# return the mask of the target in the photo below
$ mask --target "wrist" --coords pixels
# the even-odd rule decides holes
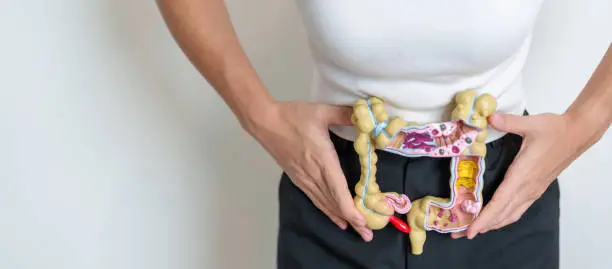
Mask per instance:
[[[235,74],[236,70],[224,73],[224,78],[221,85],[218,90],[222,98],[226,103],[234,114],[243,130],[252,135],[257,130],[276,114],[280,103],[274,99],[259,80],[257,76],[251,76]]]
[[[280,113],[279,111],[280,107],[279,102],[271,98],[266,98],[255,102],[251,102],[242,109],[237,115],[238,119],[243,130],[253,136],[257,136],[260,131],[266,129],[270,124],[274,124],[277,120]]]
[[[609,124],[602,114],[606,111],[602,111],[596,107],[583,108],[571,108],[561,115],[565,118],[570,130],[569,131],[575,134],[574,137],[580,142],[580,146],[585,147],[589,147],[599,141],[605,132]]]

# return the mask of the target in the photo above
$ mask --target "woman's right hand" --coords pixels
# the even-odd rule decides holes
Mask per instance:
[[[351,108],[306,102],[296,101],[294,102],[276,103],[267,109],[263,116],[259,115],[257,121],[253,122],[247,130],[272,156],[297,187],[303,191],[312,202],[338,226],[342,229],[346,229],[349,224],[358,232],[365,241],[370,241],[373,236],[372,231],[365,226],[365,217],[356,209],[336,152],[329,135],[329,125],[351,125]]]
[[[338,158],[330,139],[328,129],[329,125],[350,124],[351,109],[326,105],[301,102],[278,103],[274,101],[259,78],[244,52],[234,31],[224,1],[159,1],[157,3],[170,31],[188,58],[220,95],[236,115],[244,129],[260,142],[299,188],[311,199],[313,203],[339,226],[345,230],[348,222],[367,240],[371,239],[373,233],[365,227],[365,219],[355,208],[344,176],[340,167]],[[216,27],[201,27],[212,24]],[[191,12],[198,9],[202,12]]]

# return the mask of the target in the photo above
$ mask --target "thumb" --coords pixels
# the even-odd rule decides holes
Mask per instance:
[[[323,115],[327,120],[327,125],[342,125],[347,126],[352,125],[351,117],[352,115],[352,109],[351,107],[331,105],[325,105],[323,111]]]
[[[503,132],[507,132],[522,135],[527,132],[531,123],[528,116],[522,116],[507,114],[494,114],[489,117],[489,122],[493,128]]]

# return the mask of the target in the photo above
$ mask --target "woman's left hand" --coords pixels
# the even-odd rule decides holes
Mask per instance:
[[[556,178],[583,150],[583,136],[567,115],[545,114],[526,116],[519,116],[503,114],[496,114],[489,117],[489,121],[492,127],[501,131],[518,134],[523,137],[523,143],[515,159],[508,169],[504,179],[492,198],[472,224],[467,231],[452,234],[452,238],[459,238],[466,235],[470,240],[478,234],[501,228],[519,220],[524,213],[544,192]]]

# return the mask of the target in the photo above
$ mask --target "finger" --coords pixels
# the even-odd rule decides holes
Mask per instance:
[[[478,234],[483,234],[491,230],[496,229],[493,227],[498,227],[511,218],[511,216],[514,211],[518,206],[517,198],[513,198],[511,199],[504,199],[505,203],[504,208],[499,211],[495,213],[495,217],[488,223],[477,231],[474,231],[474,236]],[[469,238],[469,233],[468,236]]]
[[[299,184],[302,190],[315,206],[321,211],[335,224],[340,228],[344,230],[346,229],[348,225],[346,221],[341,218],[338,214],[334,213],[334,211],[330,210],[326,203],[322,202],[324,195],[316,195],[315,193],[321,194],[321,191],[317,189],[314,185],[310,186],[309,184]]]
[[[356,209],[344,174],[342,170],[336,153],[334,152],[326,155],[322,158],[321,169],[322,176],[324,179],[324,186],[329,194],[327,197],[330,197],[343,219],[349,222],[355,231],[361,236],[364,241],[368,242],[372,240],[373,236],[373,232],[365,226],[366,224],[365,217]]]
[[[373,238],[373,231],[364,226],[358,227],[353,226],[353,227],[355,230],[362,238],[365,242],[370,242]]]
[[[356,226],[365,226],[365,218],[355,207],[353,198],[349,190],[345,175],[342,170],[337,156],[335,152],[332,152],[323,156],[321,166],[321,173],[329,193],[328,197],[331,197],[332,200],[337,207],[341,216],[350,223]]]
[[[498,193],[502,196],[502,193],[513,194],[513,198],[504,212],[500,214],[499,218],[500,220],[491,227],[479,232],[481,233],[485,233],[491,230],[499,229],[515,222],[516,222],[527,209],[535,200],[529,199],[526,193],[529,193],[534,188],[524,179],[528,178],[527,171],[531,171],[536,161],[530,153],[530,148],[525,146],[527,143],[523,143],[515,159],[508,169],[505,176],[504,180],[496,194]]]
[[[520,194],[530,189],[523,184],[525,176],[525,171],[532,167],[530,160],[530,154],[527,153],[529,148],[523,143],[515,159],[506,172],[504,179],[496,191],[490,203],[484,208],[482,212],[468,230],[468,238],[472,238],[479,233],[486,233],[494,227],[500,226],[514,211],[518,206],[524,203],[518,202],[522,197]]]
[[[345,231],[348,226],[348,223],[344,220],[339,217],[335,214],[326,206],[317,199],[316,202],[314,200],[313,202],[317,208],[318,208],[335,224],[341,229]]]
[[[350,192],[348,192],[349,203],[337,202],[344,199],[334,193],[338,193],[334,187],[328,187],[327,191],[331,194],[326,197],[332,197],[332,204],[336,205],[336,209],[340,211],[340,215],[344,217],[344,219],[350,223],[353,228],[361,237],[365,242],[370,242],[373,238],[373,234],[372,230],[366,227],[365,219],[361,213],[355,208]],[[330,180],[324,182],[329,183],[329,186],[335,186]],[[348,186],[344,189],[348,190]],[[351,214],[355,217],[351,218]]]
[[[499,222],[503,218],[502,213],[507,210],[508,204],[509,204],[506,199],[497,198],[495,197],[485,206],[480,214],[473,223],[467,230],[467,235],[468,239],[473,239],[477,234],[485,231],[490,229]]]
[[[532,122],[529,116],[522,116],[507,114],[494,114],[489,117],[489,122],[493,128],[505,132],[514,133],[522,136],[530,130],[532,126]]]
[[[347,221],[342,218],[341,212],[338,206],[331,196],[330,191],[325,183],[322,183],[323,186],[317,185],[318,188],[316,192],[320,194],[319,200],[321,201],[322,205],[329,213],[329,215],[333,215],[335,218],[344,224],[340,227],[344,230],[348,226]]]
[[[340,106],[329,105],[325,104],[327,105],[323,105],[323,109],[321,112],[327,120],[327,125],[342,125],[347,126],[352,125],[351,117],[352,113],[352,107]]]
[[[451,237],[454,239],[457,239],[465,237],[467,235],[467,231],[460,231],[462,232],[457,232],[451,233]]]
[[[355,207],[353,198],[349,190],[345,177],[340,168],[339,163],[336,166],[332,161],[332,164],[327,166],[324,170],[324,173],[327,180],[325,181],[329,190],[330,195],[338,208],[340,213],[344,218],[346,220],[352,224],[359,227],[365,226],[365,218]]]
[[[500,223],[491,228],[493,229],[491,230],[496,230],[504,227],[514,223],[518,222],[522,216],[530,206],[531,206],[532,202],[528,202],[523,205],[519,207]]]

